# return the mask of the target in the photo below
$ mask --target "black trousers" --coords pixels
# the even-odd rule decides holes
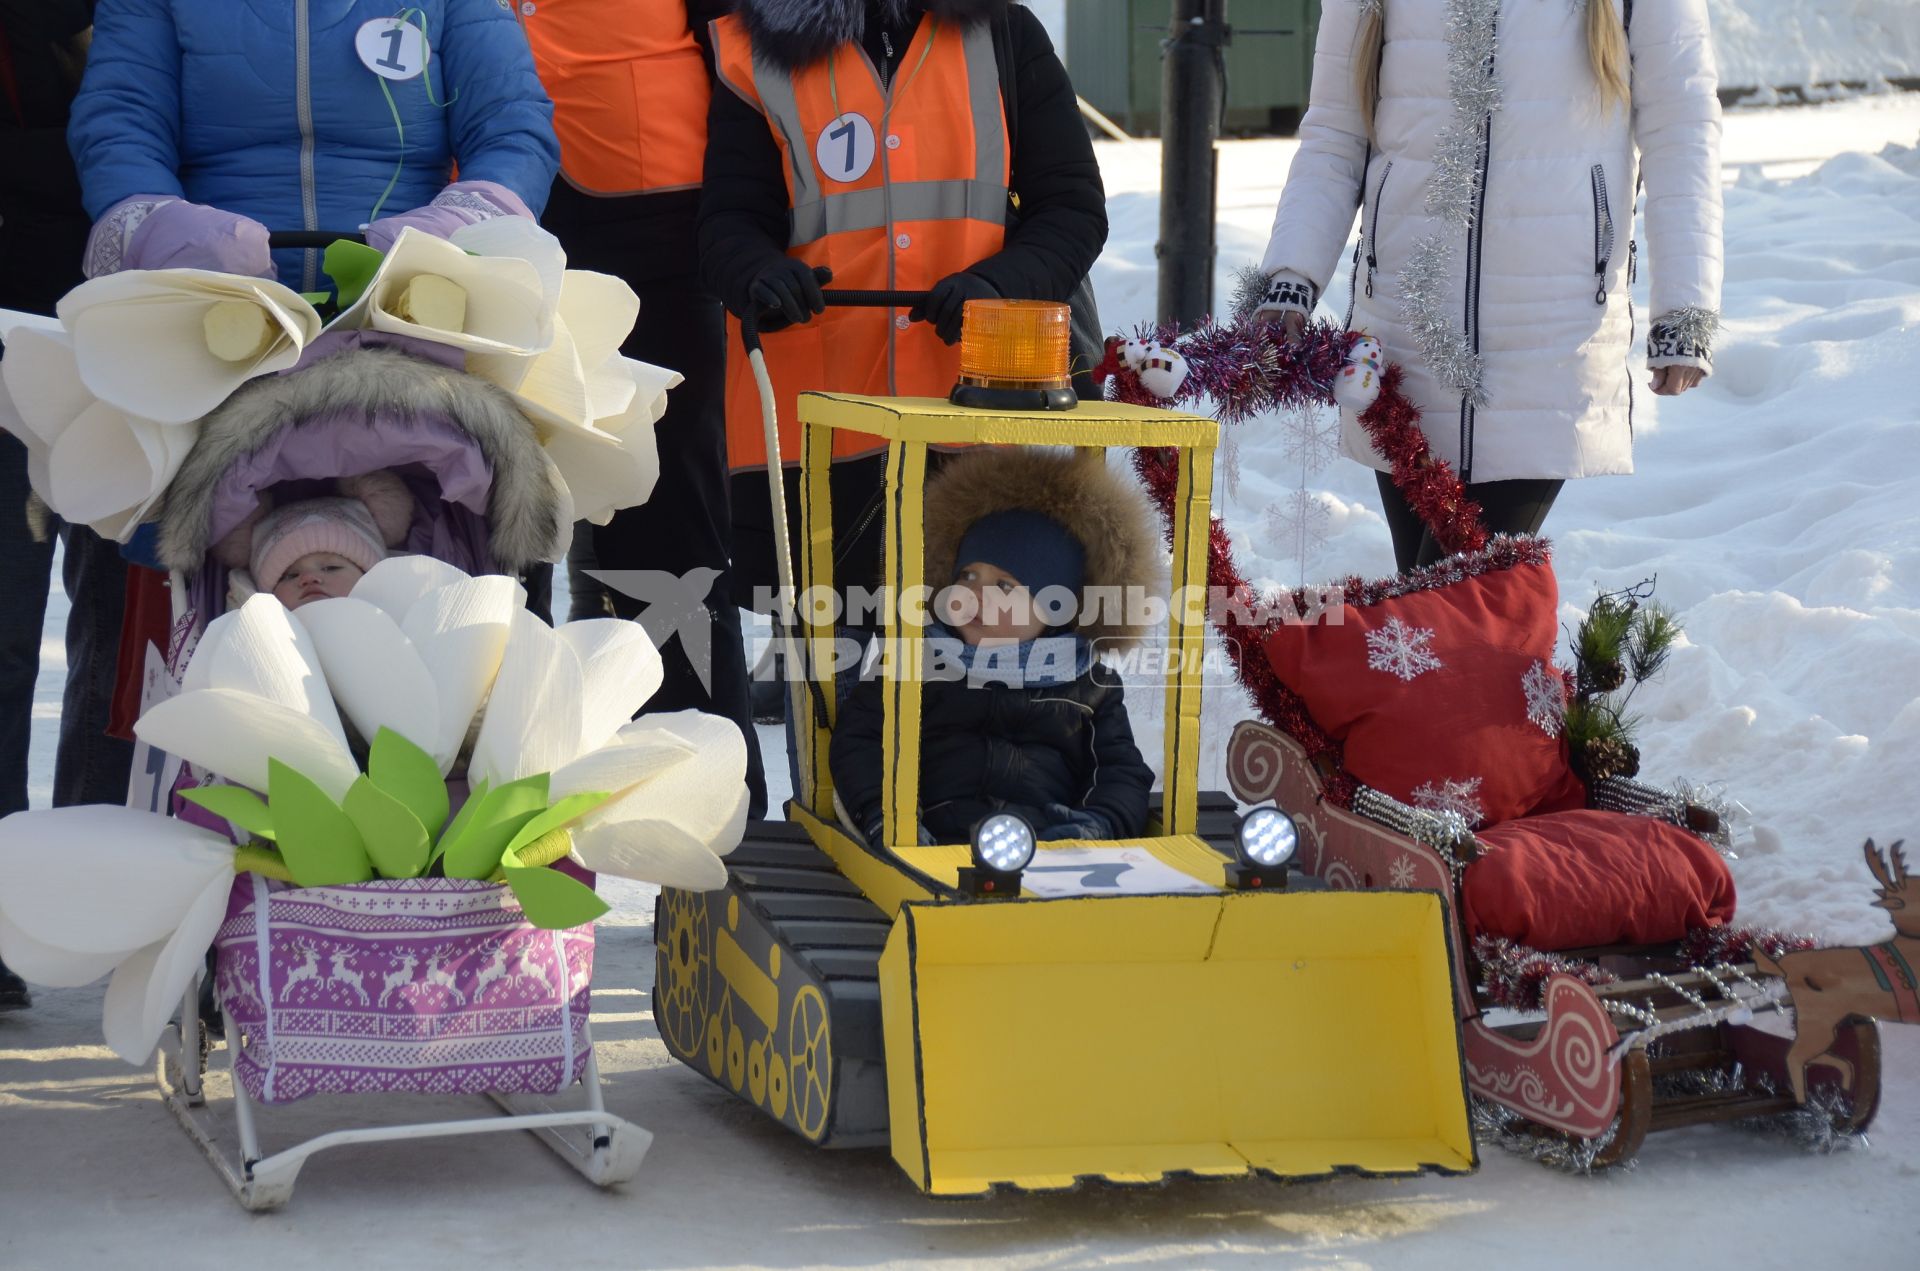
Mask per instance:
[[[1563,484],[1561,479],[1516,479],[1466,484],[1466,495],[1482,507],[1482,521],[1490,533],[1538,534]],[[1398,573],[1405,573],[1413,568],[1434,563],[1447,554],[1385,472],[1375,472],[1392,541]]]

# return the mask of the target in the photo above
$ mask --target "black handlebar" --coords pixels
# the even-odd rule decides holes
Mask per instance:
[[[911,309],[923,303],[930,293],[925,291],[835,289],[823,289],[821,294],[828,307],[869,307]],[[749,313],[741,318],[742,342],[748,353],[760,348],[760,322],[777,311],[769,310],[758,313]],[[831,274],[819,268],[815,274],[822,282],[830,280]]]
[[[269,232],[269,248],[275,250],[323,250],[338,241],[365,243],[364,231],[296,230],[279,230]]]

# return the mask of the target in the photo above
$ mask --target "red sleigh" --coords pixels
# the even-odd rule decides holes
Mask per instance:
[[[1537,1156],[1587,1171],[1631,1159],[1650,1132],[1706,1123],[1765,1121],[1813,1143],[1828,1143],[1866,1128],[1879,1102],[1879,1037],[1871,1020],[1848,1021],[1820,1067],[1809,1070],[1806,1102],[1794,1099],[1786,1062],[1792,1032],[1765,1027],[1762,1016],[1788,1011],[1780,980],[1760,975],[1751,962],[1689,956],[1683,944],[1560,950],[1557,972],[1517,1011],[1496,1001],[1465,931],[1461,881],[1480,847],[1461,819],[1419,810],[1360,783],[1265,653],[1278,619],[1251,619],[1248,608],[1230,604],[1214,617],[1223,645],[1262,714],[1293,731],[1250,720],[1237,726],[1228,746],[1228,785],[1242,804],[1274,803],[1292,815],[1301,831],[1297,868],[1333,889],[1429,890],[1447,898],[1468,1085],[1480,1099],[1484,1128],[1526,1139]],[[1335,380],[1365,362],[1377,374],[1377,396],[1347,403],[1409,503],[1447,551],[1510,558],[1536,551],[1519,540],[1490,541],[1457,475],[1430,454],[1398,366],[1380,366],[1378,346],[1362,347],[1360,335],[1316,322],[1297,341],[1282,340],[1268,325],[1246,315],[1184,333],[1170,327],[1141,336],[1178,353],[1190,368],[1170,400],[1234,423],[1274,409],[1333,405]],[[1613,776],[1586,790],[1588,806],[1692,827],[1708,814],[1665,791]],[[1256,607],[1260,597],[1236,569],[1226,528],[1216,520],[1208,547],[1208,581],[1214,592]],[[1118,401],[1153,399],[1116,337],[1096,373]],[[1174,515],[1180,493],[1166,453],[1137,450],[1134,467],[1165,513]],[[1362,601],[1402,594],[1400,581],[1369,585],[1352,579]],[[1315,612],[1303,591],[1298,613]]]
[[[1523,1129],[1568,1140],[1570,1161],[1590,1169],[1632,1159],[1649,1132],[1700,1124],[1796,1115],[1826,1118],[1837,1135],[1863,1131],[1878,1109],[1880,1038],[1871,1020],[1845,1025],[1832,1054],[1846,1064],[1812,1068],[1806,1109],[1791,1097],[1784,1059],[1793,1037],[1758,1026],[1773,1005],[1741,1005],[1761,998],[1759,977],[1750,963],[1695,968],[1671,946],[1568,951],[1593,960],[1621,978],[1595,987],[1569,975],[1556,975],[1547,983],[1542,1010],[1503,1022],[1483,987],[1459,917],[1459,881],[1472,845],[1431,842],[1429,815],[1361,786],[1347,811],[1326,798],[1322,777],[1297,741],[1267,724],[1246,720],[1231,736],[1227,758],[1228,786],[1243,804],[1273,802],[1295,817],[1301,838],[1297,867],[1335,889],[1433,890],[1448,897],[1468,1083],[1474,1095],[1523,1119]],[[1594,802],[1616,810],[1684,818],[1673,796],[1648,786],[1617,778],[1600,784]]]

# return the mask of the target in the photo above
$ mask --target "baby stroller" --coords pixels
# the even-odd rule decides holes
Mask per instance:
[[[633,1178],[650,1143],[650,1133],[606,1111],[588,1020],[594,937],[592,924],[557,931],[535,928],[503,883],[434,877],[303,888],[240,873],[215,941],[210,995],[191,984],[159,1048],[156,1079],[167,1106],[248,1210],[272,1209],[288,1201],[304,1161],[319,1151],[362,1143],[515,1130],[532,1131],[572,1167],[603,1188]],[[563,491],[532,424],[501,391],[461,372],[457,353],[403,338],[354,331],[340,351],[292,374],[253,379],[204,420],[198,440],[169,487],[159,519],[158,553],[170,576],[174,628],[165,653],[149,650],[142,713],[182,687],[201,635],[228,606],[229,574],[218,545],[270,501],[279,503],[331,494],[340,483],[378,471],[399,478],[412,504],[398,552],[428,556],[472,574],[515,574],[559,554],[571,529]],[[319,1093],[486,1094],[504,1115],[338,1130],[271,1152],[261,1145],[261,1111]],[[192,819],[210,816],[178,797],[206,776],[142,742],[136,757],[132,803]],[[208,1106],[208,1059],[223,1036],[239,1155],[228,1150]],[[585,1088],[582,1106],[564,1111],[547,1102],[577,1081]]]

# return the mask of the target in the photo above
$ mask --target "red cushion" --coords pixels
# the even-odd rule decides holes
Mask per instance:
[[[1488,851],[1466,869],[1462,885],[1462,914],[1470,938],[1483,934],[1505,937],[1537,949],[1553,950],[1623,943],[1643,944],[1679,940],[1691,929],[1721,925],[1732,919],[1736,902],[1735,884],[1723,858],[1697,835],[1663,821],[1615,812],[1582,810],[1527,817],[1488,828],[1475,835]]]
[[[1317,725],[1343,743],[1344,765],[1353,778],[1406,802],[1462,812],[1472,824],[1494,824],[1540,808],[1583,804],[1567,758],[1559,718],[1564,689],[1552,664],[1557,636],[1557,586],[1549,563],[1519,563],[1366,605],[1344,605],[1340,623],[1279,626],[1268,639],[1264,650],[1280,680],[1300,696]]]

